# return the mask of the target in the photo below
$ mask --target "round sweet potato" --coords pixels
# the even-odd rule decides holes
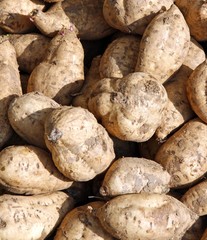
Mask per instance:
[[[140,142],[148,140],[153,135],[161,120],[162,112],[167,103],[167,94],[162,84],[161,84],[153,77],[146,73],[140,72],[136,72],[127,75],[123,78],[117,79],[107,78],[103,79],[96,84],[93,89],[88,104],[89,110],[99,119],[110,134],[120,139],[130,141]]]

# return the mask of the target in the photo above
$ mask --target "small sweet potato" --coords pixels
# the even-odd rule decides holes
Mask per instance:
[[[101,195],[106,196],[113,196],[134,193],[146,192],[151,193],[167,193],[169,190],[170,174],[166,171],[165,171],[161,165],[149,159],[141,158],[124,157],[115,161],[106,172],[100,191]]]
[[[96,201],[75,208],[68,213],[63,220],[59,227],[55,236],[54,240],[67,240],[65,239],[75,240],[79,239],[86,240],[112,240],[114,239],[109,233],[104,230],[99,221],[99,220],[93,213],[96,209],[102,206],[103,206],[104,202]]]
[[[138,55],[139,50],[139,46],[141,39],[141,37],[130,35],[126,35],[117,38],[108,45],[101,58],[99,69],[101,78],[121,78],[129,74],[134,72]]]

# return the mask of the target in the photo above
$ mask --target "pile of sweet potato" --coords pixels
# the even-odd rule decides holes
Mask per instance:
[[[205,46],[207,39],[207,2],[200,0],[189,1],[185,0],[148,0],[144,1],[78,0],[0,0],[0,209],[0,240],[40,240],[44,239],[69,240],[207,240],[207,180],[207,93],[206,89],[207,69]]]

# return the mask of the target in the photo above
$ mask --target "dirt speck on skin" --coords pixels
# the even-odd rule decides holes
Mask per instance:
[[[7,224],[5,223],[7,222],[3,221],[0,217],[0,229],[5,228]]]
[[[48,140],[54,143],[56,143],[58,139],[60,139],[62,137],[63,133],[56,128],[54,128],[51,132],[49,136],[48,135]]]

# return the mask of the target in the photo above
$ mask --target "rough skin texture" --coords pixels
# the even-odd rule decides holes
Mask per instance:
[[[20,0],[16,1],[12,0],[1,0],[0,3],[0,27],[5,31],[9,33],[25,33],[30,32],[34,30],[35,26],[29,17],[30,12],[36,9],[40,10],[44,10],[45,6],[44,2],[43,2],[39,0]]]
[[[186,86],[187,96],[189,100],[190,104],[192,108],[199,117],[206,123],[207,123],[207,107],[206,102],[207,96],[206,87],[207,79],[206,81],[207,75],[207,61],[205,61],[199,65],[192,73],[188,79],[186,83]]]
[[[18,196],[5,194],[0,197],[0,239],[7,239],[26,240],[30,239],[37,240],[42,240],[46,238],[60,223],[67,213],[69,211],[74,207],[74,200],[66,194],[62,192],[53,192],[55,193],[37,195],[31,196]]]
[[[207,125],[199,119],[195,117],[195,119],[189,121],[183,126],[178,131],[168,138],[168,140],[162,144],[157,153],[155,157],[156,161],[163,165],[164,168],[170,173],[171,177],[171,187],[184,187],[192,183],[197,180],[204,175],[207,171],[207,156],[206,152],[207,144]]]
[[[184,65],[189,68],[193,70],[204,61],[206,57],[205,52],[203,48],[196,40],[191,37],[190,45],[189,46],[189,50],[187,55],[183,63],[183,65]]]
[[[153,135],[161,120],[161,115],[163,110],[167,103],[167,95],[163,86],[155,79],[150,75],[146,73],[137,72],[127,75],[126,77],[119,79],[115,79],[107,78],[103,79],[96,84],[93,89],[88,103],[89,109],[98,119],[101,119],[102,123],[110,134],[120,139],[124,140],[140,142],[148,140]]]
[[[50,154],[44,150],[40,148],[35,147],[31,145],[27,145],[23,146],[10,146],[3,149],[0,153],[0,184],[7,190],[14,193],[31,195],[32,194],[48,193],[54,191],[66,189],[73,185],[72,181],[65,177],[58,171],[53,162]]]
[[[159,127],[157,128],[156,133],[156,137],[160,140],[164,139],[170,134],[174,132],[181,126],[188,121],[194,117],[195,117],[195,114],[188,100],[186,92],[186,82],[188,78],[192,72],[192,69],[189,68],[184,65],[181,66],[181,67],[175,75],[167,82],[164,85],[168,95],[168,104],[166,108],[164,110],[162,116],[162,121]]]
[[[101,56],[100,68],[99,66],[100,74],[101,78],[121,78],[129,74],[134,72],[138,55],[139,50],[139,46],[141,39],[141,37],[130,35],[126,35],[121,37],[120,37],[111,42],[107,47],[102,57]]]
[[[101,195],[106,196],[113,196],[126,194],[131,193],[138,193],[142,192],[155,193],[168,193],[169,189],[170,176],[168,172],[164,170],[162,166],[151,160],[143,158],[139,158],[123,157],[114,162],[107,171],[104,177],[100,191]]]
[[[44,60],[33,70],[29,78],[27,92],[36,91],[42,92],[45,95],[52,98],[57,102],[63,105],[69,105],[72,99],[72,94],[73,94],[79,91],[83,83],[84,77],[84,70],[83,61],[84,55],[83,48],[79,40],[74,32],[66,29],[64,29],[52,39],[46,55]]]
[[[116,29],[118,29],[123,32],[138,34],[142,35],[144,32],[147,26],[150,22],[159,12],[161,10],[169,9],[172,4],[173,4],[174,0],[153,0],[137,1],[133,0],[129,1],[125,0],[116,0],[118,1],[104,0],[103,13],[106,20],[110,25]]]
[[[41,93],[37,92],[31,92],[14,99],[10,104],[8,111],[8,115],[9,121],[11,125],[15,132],[29,143],[42,148],[46,148],[44,137],[44,122],[47,115],[50,112],[54,109],[60,106],[59,104],[50,98],[45,96]]]
[[[207,213],[207,180],[205,180],[200,183],[192,187],[182,196],[181,201],[190,209],[196,213],[200,216],[206,215]]]
[[[102,13],[103,3],[104,0],[100,0],[96,1],[92,0],[65,0],[65,1],[57,3],[51,6],[47,12],[37,11],[33,12],[32,17],[34,23],[40,31],[44,34],[48,36],[54,36],[58,31],[62,29],[62,27],[70,28],[70,27],[74,28],[80,39],[89,40],[101,39],[113,33],[114,29],[109,26],[105,20]],[[55,20],[58,19],[58,21]]]
[[[207,39],[207,15],[206,11],[207,9],[207,5],[206,1],[202,0],[175,0],[175,3],[179,8],[184,16],[187,23],[189,27],[191,35],[198,41],[206,41]]]
[[[101,58],[100,54],[99,56],[93,58],[90,68],[87,73],[85,77],[84,83],[79,94],[73,98],[72,103],[73,106],[80,107],[88,109],[88,103],[93,87],[97,81],[101,80],[101,79],[99,71],[99,67]]]
[[[136,239],[143,240],[180,240],[188,228],[197,220],[198,216],[178,200],[170,196],[163,194],[152,194],[142,193],[140,194],[128,194],[116,197],[109,201],[101,208],[97,209],[96,214],[104,228],[115,237],[119,239],[128,240]]]
[[[108,233],[103,229],[99,221],[99,220],[93,213],[96,209],[102,206],[103,206],[104,202],[99,202],[95,201],[79,207],[75,208],[66,215],[58,229],[56,234],[54,240],[69,240],[67,239],[74,240],[80,239],[83,240],[113,240],[114,238]]]
[[[45,122],[45,142],[52,154],[53,160],[58,169],[67,177],[76,181],[87,181],[92,179],[97,175],[104,171],[111,163],[115,156],[114,154],[113,143],[105,129],[99,124],[93,115],[88,110],[78,107],[63,106],[52,111],[48,116]]]
[[[17,56],[17,60],[19,67],[20,70],[22,71],[30,74],[35,67],[40,63],[42,62],[45,56],[50,40],[50,39],[41,34],[37,33],[29,33],[27,34],[10,34],[6,35],[14,47],[16,51]]]
[[[151,21],[143,35],[141,40],[140,47],[137,64],[135,70],[137,71],[146,72],[154,76],[161,84],[168,80],[169,77],[179,69],[185,59],[189,49],[190,37],[189,29],[182,14],[178,8],[174,4],[170,9],[164,12],[159,14]]]
[[[0,92],[0,130],[1,128],[0,135],[0,147],[2,147],[11,136],[12,134],[12,129],[9,122],[7,114],[8,109],[11,101],[14,97],[19,96],[23,93],[22,92],[20,78],[17,61],[16,58],[16,53],[14,48],[10,43],[9,41],[5,41],[0,44],[0,87],[1,85]]]

